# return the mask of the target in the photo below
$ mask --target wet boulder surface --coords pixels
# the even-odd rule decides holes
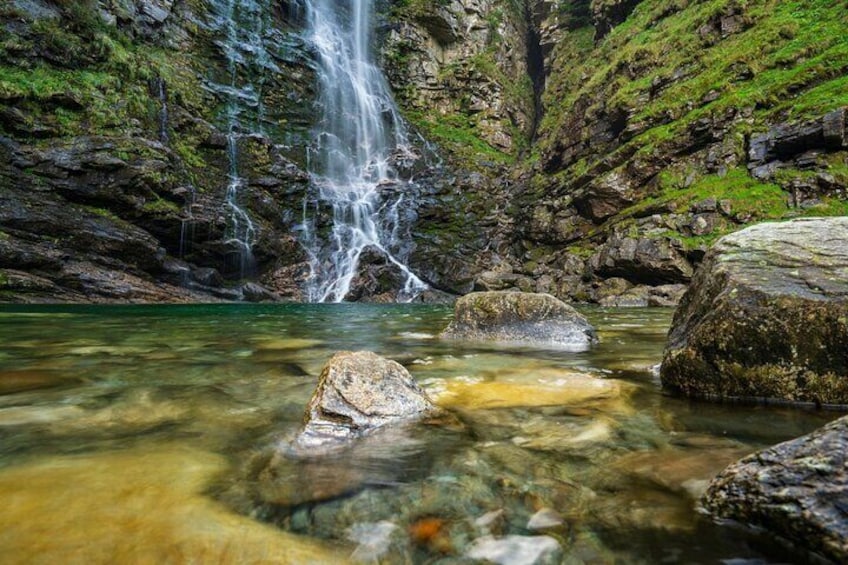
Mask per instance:
[[[716,518],[732,520],[765,531],[790,541],[792,545],[838,563],[848,562],[848,454],[848,418],[843,417],[808,435],[775,446],[754,454],[730,466],[713,480],[702,500],[703,507]]]
[[[371,352],[337,352],[323,368],[317,388],[306,409],[303,428],[294,442],[300,447],[314,447],[352,440],[387,424],[418,418],[435,413],[437,409],[403,366],[394,361],[383,358]]]
[[[548,294],[501,291],[469,293],[456,302],[454,319],[442,334],[441,338],[537,346],[549,346],[574,351],[584,351],[598,341],[595,331],[587,319],[572,307]]]
[[[844,405],[848,404],[848,247],[848,217],[799,219],[783,223],[760,224],[722,238],[711,249],[674,317],[661,369],[661,378],[665,389],[688,396],[715,399],[737,399]]]

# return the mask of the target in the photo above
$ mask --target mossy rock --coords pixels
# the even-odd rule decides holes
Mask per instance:
[[[586,319],[572,307],[549,294],[501,291],[471,293],[459,299],[456,304],[454,320],[442,334],[442,338],[535,346],[543,346],[574,351],[584,351],[597,342],[596,332]]]
[[[720,239],[709,252],[675,315],[661,370],[662,383],[668,390],[688,396],[715,399],[748,399],[823,404],[848,405],[848,246],[848,217],[800,219],[782,223],[759,224]]]

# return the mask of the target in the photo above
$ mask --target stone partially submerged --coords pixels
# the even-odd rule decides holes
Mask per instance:
[[[501,291],[471,293],[462,297],[456,302],[454,319],[442,334],[443,338],[543,346],[551,346],[572,351],[584,351],[597,342],[596,332],[587,319],[570,306],[548,294]]]
[[[808,435],[778,445],[752,455],[730,466],[713,480],[702,500],[703,508],[716,518],[735,521],[744,525],[764,530],[786,540],[790,545],[819,555],[836,563],[848,563],[848,417],[843,417]]]
[[[848,217],[800,219],[783,223],[760,224],[723,237],[709,252],[675,314],[661,369],[661,378],[664,388],[687,396],[717,399],[756,399],[848,405]]]
[[[323,368],[316,391],[308,404],[304,418],[304,424],[295,441],[296,448],[305,448],[338,444],[343,444],[387,424],[415,419],[434,414],[438,410],[404,367],[396,362],[381,357],[371,352],[337,352]]]

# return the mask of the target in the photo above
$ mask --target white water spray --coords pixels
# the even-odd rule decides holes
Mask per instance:
[[[320,241],[312,220],[304,219],[303,240],[311,255],[312,273],[307,291],[310,301],[343,301],[349,292],[363,252],[367,249],[378,251],[405,276],[405,281],[398,293],[398,300],[410,300],[427,287],[404,263],[398,252],[398,210],[404,196],[391,195],[395,188],[402,185],[391,165],[392,159],[410,152],[406,130],[382,73],[374,63],[370,48],[374,0],[306,0],[309,39],[318,55],[320,121],[316,127],[316,149],[310,153],[310,171],[318,203],[328,204],[332,209],[332,228],[324,243]]]

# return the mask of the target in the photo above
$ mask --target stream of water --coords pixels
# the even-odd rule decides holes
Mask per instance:
[[[237,271],[240,278],[252,275],[255,267],[253,248],[257,234],[256,227],[243,202],[246,181],[240,170],[240,156],[239,143],[245,136],[263,133],[264,108],[262,98],[263,81],[267,73],[280,72],[266,48],[264,35],[270,7],[267,2],[259,0],[215,0],[213,4],[216,16],[214,27],[220,36],[218,44],[227,62],[227,78],[223,82],[208,81],[206,85],[226,101],[222,119],[227,131],[227,153],[229,165],[225,203],[227,218],[225,240],[233,249],[233,266]]]
[[[556,552],[554,563],[757,563],[792,560],[754,537],[712,524],[696,512],[696,499],[712,475],[749,452],[809,432],[837,415],[793,409],[693,403],[663,395],[651,368],[660,360],[671,311],[586,309],[602,340],[599,346],[583,353],[476,346],[437,339],[452,314],[447,307],[402,305],[238,305],[0,307],[0,495],[0,550],[4,563],[60,562],[65,563],[211,562],[338,563],[379,559],[387,563],[464,562],[489,540],[507,542],[518,564],[527,554],[526,540]],[[335,351],[367,349],[399,361],[456,419],[380,435],[336,456],[280,463],[272,455],[297,429],[323,364]]]
[[[369,250],[380,255],[403,274],[404,281],[399,293],[400,300],[410,299],[427,286],[404,264],[403,246],[398,240],[398,206],[412,204],[403,202],[405,181],[398,178],[391,161],[410,151],[407,132],[381,71],[374,62],[371,48],[374,13],[372,0],[341,2],[337,0],[306,0],[306,8],[309,40],[317,54],[319,85],[318,107],[321,117],[315,128],[315,148],[310,154],[310,166],[316,209],[305,209],[302,239],[311,256],[312,271],[308,291],[310,302],[341,302],[348,295],[364,251]],[[330,207],[332,216],[329,232],[320,233],[316,218],[322,206]]]

